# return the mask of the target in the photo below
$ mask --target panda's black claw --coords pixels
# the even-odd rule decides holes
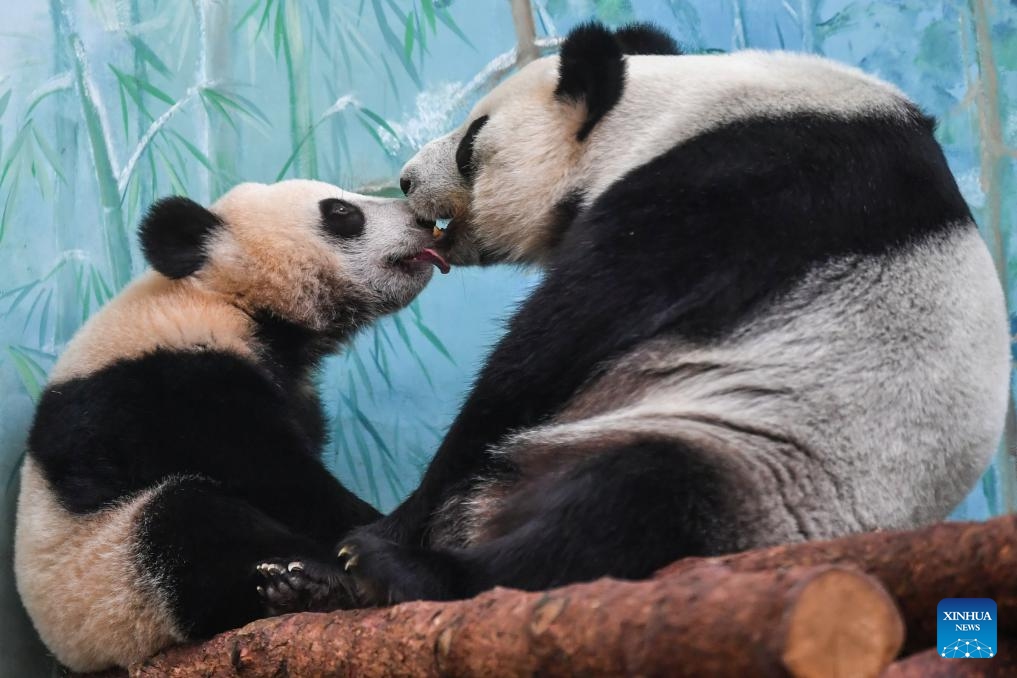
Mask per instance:
[[[257,565],[258,571],[267,576],[270,575],[282,573],[285,569],[282,565],[276,562],[264,562]]]
[[[359,560],[359,554],[355,544],[347,543],[342,545],[337,554],[338,559],[343,563],[345,572],[351,572],[356,566]]]
[[[306,559],[274,559],[256,564],[255,570],[264,581],[255,587],[266,613],[270,616],[294,612],[311,611],[327,611],[350,608],[356,605],[350,581],[339,566]]]
[[[367,530],[358,530],[345,539],[337,553],[344,570],[355,584],[357,597],[363,606],[391,605],[414,600],[444,600],[456,597],[454,580],[462,579],[463,571],[449,554],[404,546],[372,534]]]

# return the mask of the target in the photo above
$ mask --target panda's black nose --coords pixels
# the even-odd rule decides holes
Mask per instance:
[[[400,187],[404,195],[409,195],[413,187],[412,182],[409,178],[404,176],[400,178]]]

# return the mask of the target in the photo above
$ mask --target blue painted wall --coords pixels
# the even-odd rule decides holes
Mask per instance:
[[[499,60],[517,42],[507,0],[196,0],[192,3],[149,0],[39,0],[0,3],[0,307],[0,651],[0,675],[47,675],[52,669],[18,603],[10,571],[11,521],[17,470],[35,398],[55,357],[80,323],[143,266],[133,235],[140,213],[153,198],[177,191],[205,201],[242,180],[270,181],[283,177],[316,177],[354,189],[389,190],[398,169],[418,146],[455,124],[480,91],[485,67]],[[1017,262],[1010,235],[1017,211],[1017,3],[1000,0],[892,0],[533,0],[538,35],[560,35],[581,20],[597,17],[609,23],[650,19],[673,30],[691,51],[772,48],[813,51],[857,65],[898,85],[940,119],[939,137],[1013,296]],[[362,335],[350,352],[330,362],[321,379],[335,427],[326,459],[343,481],[386,510],[413,486],[507,315],[537,277],[531,272],[502,268],[484,271],[460,270],[436,279],[411,308]],[[1017,506],[1012,456],[1002,454],[955,515],[977,519]]]

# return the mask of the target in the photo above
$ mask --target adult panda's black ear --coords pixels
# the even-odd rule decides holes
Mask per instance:
[[[210,235],[223,225],[223,221],[208,209],[185,197],[173,196],[158,200],[150,207],[139,228],[139,237],[142,250],[146,259],[155,270],[169,278],[176,279],[187,277],[200,269],[206,260],[206,243]]]
[[[682,51],[677,42],[666,32],[653,24],[644,22],[637,22],[628,24],[616,30],[614,35],[620,46],[623,54],[630,55],[681,55]]]
[[[586,108],[586,116],[577,134],[578,140],[583,141],[602,117],[618,102],[624,89],[625,71],[622,48],[612,32],[600,23],[590,22],[578,26],[569,33],[560,48],[559,78],[554,95],[562,100],[574,103],[583,103]]]

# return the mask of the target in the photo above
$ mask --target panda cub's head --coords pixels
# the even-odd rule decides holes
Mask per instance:
[[[253,316],[266,314],[323,334],[345,335],[380,315],[406,306],[422,289],[432,276],[432,264],[447,272],[449,266],[433,249],[433,223],[418,221],[402,201],[362,196],[319,181],[293,180],[270,184],[246,183],[234,187],[208,209],[184,197],[170,197],[154,203],[140,227],[140,241],[146,259],[157,272],[170,279],[186,281],[202,291],[217,296]]]

